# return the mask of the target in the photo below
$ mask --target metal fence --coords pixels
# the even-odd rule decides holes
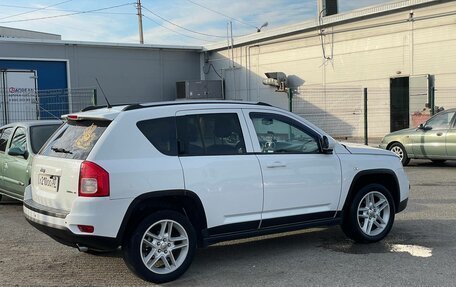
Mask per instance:
[[[363,98],[364,96],[363,89],[359,87],[333,87],[309,86],[307,87],[300,87],[292,90],[292,111],[308,120],[324,130],[337,139],[357,141],[361,141],[363,136],[364,118],[364,106]]]
[[[441,88],[437,87],[427,92],[406,90],[402,91],[407,94],[405,103],[399,103],[399,107],[391,101],[391,88],[386,88],[338,87],[308,86],[291,89],[292,95],[291,110],[324,130],[337,139],[351,142],[377,144],[381,138],[392,130],[416,126],[430,118],[432,114],[444,109],[456,108],[456,88]],[[423,103],[417,103],[416,99],[420,99]],[[394,112],[402,116],[395,117]]]
[[[96,90],[92,88],[79,88],[77,89],[64,89],[38,90],[27,94],[3,95],[0,100],[0,124],[2,125],[13,122],[42,119],[59,119],[62,115],[80,110],[85,107],[96,104]]]

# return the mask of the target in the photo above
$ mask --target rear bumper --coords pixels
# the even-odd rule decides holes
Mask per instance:
[[[115,250],[120,244],[116,238],[111,238],[96,236],[88,236],[76,235],[67,229],[61,229],[41,224],[34,221],[30,219],[30,217],[26,216],[27,221],[33,226],[40,231],[46,234],[58,242],[65,245],[76,248],[79,246],[82,247],[86,247],[90,249],[101,251]]]
[[[23,206],[25,217],[30,224],[40,231],[46,234],[58,242],[68,246],[77,248],[79,246],[86,247],[90,249],[102,251],[107,250],[114,250],[121,244],[117,238],[106,237],[93,235],[85,235],[75,234],[65,226],[65,219],[68,214],[63,211],[42,206],[30,199],[24,201]]]

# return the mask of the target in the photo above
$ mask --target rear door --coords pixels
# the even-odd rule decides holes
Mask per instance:
[[[32,196],[34,201],[43,205],[55,208],[70,211],[73,201],[78,197],[79,177],[81,163],[86,159],[92,149],[107,127],[110,121],[88,120],[70,120],[56,132],[39,154],[35,156],[32,169],[31,182],[33,190]]]
[[[456,159],[456,114],[453,119],[453,123],[448,131],[446,139],[446,149],[447,157],[450,159]]]
[[[178,147],[179,158],[183,168],[185,181],[185,188],[194,192],[199,196],[205,209],[208,226],[208,235],[214,235],[237,231],[256,230],[259,226],[263,201],[263,191],[261,171],[257,158],[252,153],[253,149],[244,118],[240,109],[214,109],[212,110],[203,110],[181,111],[176,114],[177,123]]]
[[[341,186],[341,169],[338,157],[334,153],[326,154],[320,153],[319,140],[319,135],[303,124],[289,117],[277,113],[251,110],[244,110],[245,116],[248,122],[255,151],[260,162],[264,185],[264,204],[261,227],[266,227],[278,225],[330,218],[335,216],[339,201]]]

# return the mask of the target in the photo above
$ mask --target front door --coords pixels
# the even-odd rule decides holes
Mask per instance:
[[[426,123],[424,129],[419,129],[413,139],[414,143],[413,148],[414,153],[419,157],[429,158],[433,158],[446,157],[447,153],[446,143],[448,134],[455,112],[441,112],[430,119]]]
[[[240,109],[214,109],[212,110],[201,110],[181,111],[176,114],[179,158],[184,172],[185,188],[194,192],[200,197],[206,213],[209,236],[237,231],[255,230],[259,227],[263,201],[263,189],[261,171],[257,158],[253,153],[252,144],[247,129],[245,120]]]
[[[13,127],[9,127],[2,130],[0,138],[0,189],[6,193],[11,193],[6,190],[4,176],[6,160],[7,156],[6,152],[8,143],[13,131]]]
[[[262,217],[262,227],[307,221],[334,217],[338,206],[341,187],[341,170],[338,157],[334,154],[324,154],[320,152],[319,141],[319,135],[314,131],[297,120],[279,114],[250,110],[245,110],[245,116],[248,122],[254,148],[261,166],[264,185],[264,203]]]
[[[26,185],[28,185],[28,176],[27,172],[28,158],[29,154],[27,151],[27,145],[26,130],[22,127],[18,127],[15,131],[7,150],[7,154],[5,155],[4,168],[4,187],[9,191],[13,192],[16,196],[23,197],[24,190]],[[8,151],[12,149],[24,152],[24,155],[9,155]]]

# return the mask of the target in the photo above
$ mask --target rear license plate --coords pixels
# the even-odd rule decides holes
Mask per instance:
[[[57,192],[58,188],[59,178],[58,176],[54,176],[50,175],[39,174],[38,177],[38,182],[39,186],[43,188],[44,190],[49,191]]]

